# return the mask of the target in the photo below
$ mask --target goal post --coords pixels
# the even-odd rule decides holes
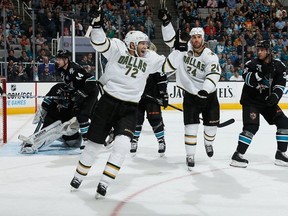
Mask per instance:
[[[0,143],[7,143],[7,108],[6,85],[6,78],[4,77],[0,77],[0,114]]]

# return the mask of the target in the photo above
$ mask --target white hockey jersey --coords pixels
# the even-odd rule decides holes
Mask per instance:
[[[190,42],[189,41],[188,47],[188,51],[182,52],[175,50],[170,53],[164,68],[164,72],[169,72],[176,69],[176,82],[179,87],[192,94],[196,95],[199,90],[205,90],[209,93],[216,91],[216,85],[220,78],[221,72],[221,68],[219,62],[218,56],[214,53],[208,48],[205,48],[200,56],[194,56]],[[175,32],[171,23],[165,27],[162,26],[162,32],[163,38],[166,44],[171,47],[173,46],[175,38]]]
[[[166,59],[164,55],[158,55],[155,51],[147,50],[145,57],[136,57],[130,55],[126,46],[125,43],[120,40],[115,38],[111,39],[106,38],[106,36],[102,28],[97,29],[93,29],[91,33],[91,43],[95,50],[103,54],[105,58],[107,58],[108,62],[105,67],[104,73],[99,81],[103,84],[103,88],[105,92],[114,97],[121,100],[126,101],[138,103],[140,100],[145,87],[147,78],[151,73],[162,72],[162,67]]]

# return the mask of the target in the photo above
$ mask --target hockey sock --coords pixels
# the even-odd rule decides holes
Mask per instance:
[[[86,146],[81,155],[76,169],[75,176],[76,177],[79,179],[83,180],[84,177],[87,176],[88,173],[91,167],[94,163],[97,155],[103,147],[103,145],[97,143],[91,142],[93,141],[88,140],[86,144]]]
[[[103,172],[103,174],[100,181],[104,183],[108,186],[116,177],[124,161],[126,155],[130,150],[130,138],[124,135],[120,135],[115,137],[114,146],[111,154],[110,155]]]
[[[136,125],[136,129],[135,130],[133,139],[136,139],[138,141],[139,138],[142,130],[142,125]]]
[[[216,134],[217,130],[217,126],[204,126],[204,144],[207,145],[212,145],[215,139]]]
[[[162,120],[159,121],[159,119],[150,119],[149,122],[152,127],[154,134],[158,141],[158,143],[160,139],[161,141],[164,137],[164,126]]]
[[[277,147],[278,150],[282,152],[286,152],[287,151],[288,137],[288,129],[278,129],[276,133]]]
[[[190,125],[185,125],[185,138],[184,136],[185,144],[186,154],[189,155],[195,155],[197,142],[197,136],[198,128],[199,124],[188,124]]]
[[[246,154],[245,153],[252,141],[254,135],[250,132],[248,131],[244,131],[240,133],[238,142],[237,151],[238,152],[242,154]]]

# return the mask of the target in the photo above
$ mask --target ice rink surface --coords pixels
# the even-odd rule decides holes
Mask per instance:
[[[70,182],[74,174],[79,157],[79,150],[65,150],[56,143],[51,147],[34,155],[22,155],[18,153],[20,142],[17,138],[19,134],[30,135],[36,127],[31,123],[34,115],[14,115],[8,116],[8,143],[0,148],[0,216],[7,216],[122,216],[131,215],[152,216],[157,215],[170,216],[192,216],[288,216],[288,168],[273,165],[276,149],[275,126],[269,126],[262,118],[260,128],[245,156],[250,161],[247,168],[236,168],[229,166],[231,157],[237,146],[238,136],[242,129],[241,111],[221,111],[221,122],[231,118],[235,118],[235,123],[224,128],[219,128],[214,144],[214,155],[211,159],[206,155],[203,142],[203,126],[199,127],[195,167],[191,172],[187,170],[185,162],[184,131],[182,113],[178,111],[163,111],[165,126],[167,150],[165,157],[160,158],[157,152],[158,144],[147,121],[145,121],[142,134],[140,138],[138,152],[135,157],[128,155],[114,183],[110,186],[104,199],[94,199],[95,191],[110,152],[104,149],[97,159],[94,165],[78,191],[70,192]]]

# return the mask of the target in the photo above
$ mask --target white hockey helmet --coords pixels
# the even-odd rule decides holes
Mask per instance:
[[[149,42],[149,40],[148,36],[144,33],[140,31],[129,31],[126,35],[124,41],[125,43],[129,50],[130,48],[130,43],[134,43],[135,47],[137,47],[139,42],[140,42],[144,41]]]
[[[194,27],[196,28],[192,28],[190,32],[190,36],[192,37],[194,35],[201,35],[202,37],[201,47],[199,48],[195,48],[192,43],[191,41],[191,44],[193,48],[193,49],[197,51],[197,50],[201,50],[205,43],[205,37],[204,39],[205,34],[203,28],[201,27]]]
[[[205,34],[203,28],[199,27],[194,27],[196,28],[192,28],[190,32],[190,36],[197,35],[201,35],[204,41],[204,38]]]

